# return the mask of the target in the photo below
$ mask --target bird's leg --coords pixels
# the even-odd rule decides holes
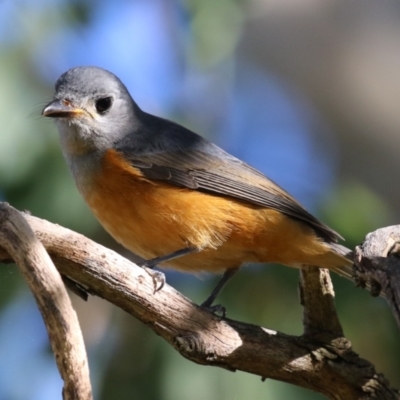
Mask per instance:
[[[216,305],[212,306],[212,304],[216,298],[223,288],[231,278],[235,275],[239,268],[230,268],[225,271],[222,277],[207,299],[201,304],[201,307],[206,309],[214,313],[220,313],[224,318],[226,313],[226,308],[221,305]]]
[[[93,294],[95,293],[91,293],[88,289],[84,287],[80,284],[72,280],[66,276],[65,275],[61,275],[63,281],[66,287],[76,294],[79,297],[85,301],[89,300],[88,299],[89,294]]]
[[[196,248],[188,247],[173,252],[166,255],[147,260],[140,264],[140,266],[145,267],[152,269],[158,264],[178,258],[192,253],[200,251]]]
[[[162,289],[166,281],[164,273],[157,271],[149,271],[149,269],[152,269],[158,264],[178,258],[189,254],[194,253],[200,250],[196,248],[188,247],[173,252],[166,255],[147,260],[139,264],[140,266],[144,268],[147,273],[152,277],[154,285],[154,293]]]

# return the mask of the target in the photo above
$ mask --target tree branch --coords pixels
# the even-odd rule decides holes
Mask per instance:
[[[306,311],[310,316],[306,335],[298,337],[288,335],[257,326],[219,318],[197,306],[168,285],[155,294],[152,279],[143,269],[125,259],[116,253],[93,242],[81,235],[43,220],[27,215],[26,219],[44,245],[62,274],[88,288],[89,292],[97,295],[120,307],[146,324],[189,360],[200,364],[218,366],[232,371],[241,370],[267,378],[277,379],[320,392],[332,399],[400,399],[399,393],[390,387],[385,378],[376,372],[372,364],[362,359],[351,350],[349,341],[343,338],[339,321],[325,322],[320,326],[310,311]],[[307,282],[302,294],[304,304],[316,304],[310,297]],[[332,315],[333,298],[329,291],[321,311],[326,307]],[[0,261],[10,259],[10,255],[0,248]],[[307,272],[302,279],[308,282]],[[317,331],[325,334],[312,336]]]
[[[370,285],[372,295],[378,296],[383,291],[385,295],[399,328],[400,328],[400,230],[400,226],[396,225],[379,229],[367,235],[363,243],[356,248],[355,271],[360,286]]]
[[[45,323],[59,371],[64,381],[63,400],[88,400],[92,399],[88,365],[83,339],[77,317],[60,275],[40,241],[35,236],[22,214],[5,203],[0,203],[0,246],[8,252],[9,256],[15,261],[27,282],[35,298]]]
[[[304,334],[309,336],[324,335],[331,339],[338,338],[342,338],[344,335],[334,304],[334,292],[332,282],[328,270],[316,268],[312,266],[302,268],[300,272],[300,282],[299,286],[300,292],[300,301],[304,309],[303,316]],[[349,348],[352,346],[349,342]]]

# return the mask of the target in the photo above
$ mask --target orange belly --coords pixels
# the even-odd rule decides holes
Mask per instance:
[[[310,227],[277,211],[248,204],[230,199],[170,185],[157,181],[151,181],[143,176],[140,171],[125,162],[116,151],[112,150],[107,152],[104,158],[102,171],[94,179],[89,191],[82,191],[86,201],[105,229],[122,245],[145,259],[149,259],[168,254],[185,247],[194,247],[203,250],[168,262],[165,266],[192,272],[203,271],[218,272],[231,268],[235,268],[246,262],[276,262],[295,267],[305,264],[331,268],[334,264],[343,263],[342,257],[332,252],[329,247],[318,239]]]

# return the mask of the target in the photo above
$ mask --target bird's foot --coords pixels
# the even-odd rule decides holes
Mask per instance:
[[[142,265],[143,268],[152,279],[153,280],[154,290],[154,294],[161,290],[164,286],[166,282],[166,278],[164,273],[150,269],[150,268],[144,265]]]
[[[222,317],[220,318],[225,318],[226,314],[226,308],[223,306],[219,304],[215,305],[213,305],[207,300],[200,305],[203,309],[208,311],[217,316]]]

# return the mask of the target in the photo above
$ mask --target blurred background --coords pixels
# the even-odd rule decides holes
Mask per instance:
[[[400,165],[400,6],[398,1],[280,0],[136,0],[94,1],[4,0],[0,2],[0,200],[77,231],[129,257],[100,227],[78,194],[63,160],[54,123],[40,117],[41,108],[52,98],[55,80],[68,68],[79,65],[96,65],[113,71],[124,82],[142,109],[178,122],[208,138],[267,174],[302,202],[311,211],[346,237],[346,245],[352,249],[373,229],[399,223],[400,186],[396,182]],[[323,399],[321,395],[286,384],[242,373],[195,365],[184,359],[151,330],[120,310],[93,296],[86,303],[72,295],[85,336],[96,399],[194,400],[247,399]],[[43,400],[60,398],[62,384],[49,347],[47,335],[33,300],[15,265],[0,265],[0,400]],[[271,265],[244,267],[219,298],[232,318],[296,335],[302,334],[302,311],[297,298],[298,271]],[[386,304],[341,278],[334,276],[337,307],[344,329],[356,352],[370,361],[396,386],[400,388],[400,346],[397,329]],[[194,277],[168,271],[167,282],[198,303],[205,299],[218,278],[209,276]]]

